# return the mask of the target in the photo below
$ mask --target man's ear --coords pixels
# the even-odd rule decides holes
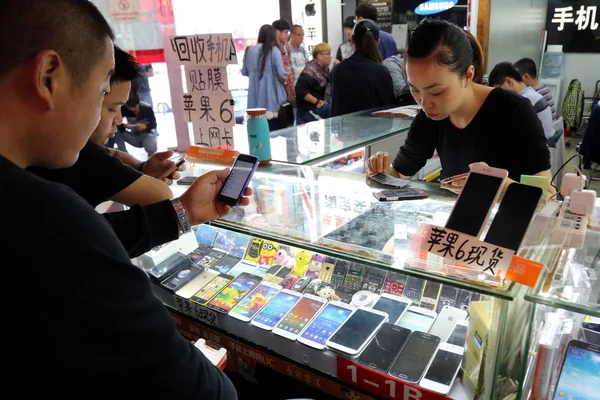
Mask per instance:
[[[34,91],[39,100],[48,111],[53,109],[55,106],[57,90],[60,85],[66,84],[65,79],[65,66],[60,57],[54,50],[46,50],[41,52],[35,57],[34,80]]]

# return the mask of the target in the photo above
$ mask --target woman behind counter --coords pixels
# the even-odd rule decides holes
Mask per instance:
[[[328,90],[330,86],[330,76],[329,67],[332,58],[331,53],[331,46],[326,43],[321,43],[314,47],[312,54],[313,59],[307,63],[296,84],[296,102],[298,109],[298,124],[331,117],[331,109]]]
[[[443,20],[423,20],[410,36],[406,53],[406,73],[411,92],[422,109],[412,123],[405,142],[390,165],[390,155],[386,152],[378,152],[367,161],[367,170],[370,174],[388,173],[394,176],[407,178],[418,172],[437,149],[442,166],[442,178],[468,172],[470,164],[481,163],[510,171],[508,183],[520,180],[521,175],[547,176],[551,180],[549,151],[541,124],[529,101],[514,93],[500,89],[494,89],[475,83],[475,79],[480,76],[483,57],[479,43],[456,26]]]
[[[263,25],[259,31],[257,45],[247,48],[245,53],[243,62],[242,75],[249,77],[248,101],[247,108],[265,108],[267,111],[267,116],[270,132],[279,129],[279,123],[277,117],[279,109],[283,103],[287,102],[287,95],[284,84],[287,85],[287,74],[283,64],[283,60],[281,52],[276,44],[276,40],[275,31],[272,25]]]
[[[382,63],[382,59],[378,49],[379,39],[379,28],[372,20],[361,20],[354,27],[352,39],[356,50],[352,56],[335,66],[332,72],[332,115],[336,116],[354,112],[393,104],[394,100],[393,82],[388,70]]]

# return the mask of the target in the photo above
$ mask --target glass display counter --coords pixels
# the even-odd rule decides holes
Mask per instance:
[[[449,264],[441,257],[414,249],[411,243],[421,235],[424,223],[443,226],[457,196],[440,189],[438,185],[413,182],[411,186],[426,190],[428,199],[399,202],[379,203],[372,194],[381,187],[361,175],[323,169],[274,163],[255,172],[252,183],[254,193],[249,207],[235,210],[226,218],[196,227],[194,234],[180,238],[181,245],[153,250],[137,260],[155,280],[155,293],[170,307],[214,327],[231,340],[242,340],[255,346],[253,351],[266,351],[325,377],[347,384],[359,393],[391,399],[409,398],[438,399],[504,398],[517,392],[504,384],[521,366],[503,363],[513,343],[525,341],[525,329],[514,332],[508,321],[514,317],[520,285]],[[547,221],[533,224],[520,254],[543,262],[544,248],[548,243]],[[216,167],[191,163],[187,172],[196,176]],[[236,363],[244,359],[235,343],[230,348]],[[156,276],[177,261],[180,271]],[[303,296],[308,306],[295,309],[295,299]],[[359,315],[351,322],[351,312]],[[383,311],[383,320],[376,319]]]

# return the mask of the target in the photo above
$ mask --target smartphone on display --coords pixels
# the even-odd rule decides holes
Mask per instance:
[[[357,263],[351,263],[347,273],[345,277],[343,286],[356,290],[360,290],[364,279],[365,271],[365,267]]]
[[[251,320],[267,303],[277,295],[282,288],[278,285],[268,282],[263,281],[251,292],[232,308],[229,314],[232,317],[247,322]]]
[[[165,260],[149,270],[148,272],[153,281],[159,283],[166,278],[187,266],[190,265],[190,261],[186,256],[179,252],[177,252],[169,257]]]
[[[461,320],[465,320],[468,316],[467,311],[457,308],[449,306],[445,306],[438,315],[433,324],[429,330],[429,333],[433,334],[440,337],[443,342],[445,342],[452,332],[455,326],[457,321]]]
[[[415,383],[421,380],[423,374],[435,352],[440,342],[440,338],[436,336],[422,332],[416,331],[413,332],[395,360],[389,371],[390,375],[408,382]]]
[[[344,260],[338,260],[331,276],[330,283],[335,286],[343,286],[345,279],[345,277],[350,267],[350,263]]]
[[[473,301],[478,301],[478,300],[481,296],[478,294],[474,292],[464,289],[460,289],[458,295],[456,305],[457,308],[460,308],[468,311],[470,303]]]
[[[200,290],[216,277],[220,274],[216,271],[208,269],[204,271],[197,276],[183,287],[176,291],[176,295],[185,299],[189,299],[196,293]]]
[[[321,297],[309,294],[305,294],[296,304],[273,329],[273,333],[291,340],[295,340],[306,325],[308,325],[313,318],[327,302],[327,299],[321,298]]]
[[[554,400],[580,399],[585,400],[597,399],[600,392],[600,346],[576,340],[571,340],[568,345],[564,358],[554,395]]]
[[[411,335],[411,331],[405,328],[400,327],[390,323],[385,323],[365,350],[361,356],[359,363],[366,366],[381,372],[386,373],[399,352],[400,352],[405,343]]]
[[[408,277],[405,287],[404,286],[403,296],[412,300],[414,304],[420,304],[422,292],[426,281],[420,278],[412,277]]]
[[[408,277],[406,275],[395,272],[389,272],[384,284],[384,292],[387,293],[397,295],[399,296],[403,294],[406,282]]]
[[[240,258],[234,256],[228,255],[227,255],[222,258],[214,262],[213,266],[210,268],[216,270],[221,273],[228,273],[228,271],[232,269],[239,261],[240,263]]]
[[[198,265],[203,267],[206,268],[210,268],[214,266],[220,260],[227,254],[224,253],[216,250],[212,250],[207,254],[199,261]]]
[[[528,228],[535,214],[536,209],[543,194],[543,188],[517,183],[512,183],[508,187],[500,204],[497,212],[485,237],[485,242],[509,249],[513,250],[517,252],[526,234]]]
[[[161,285],[166,288],[173,292],[177,291],[178,289],[182,287],[202,272],[205,270],[200,267],[193,266],[192,262],[188,260],[188,265],[182,269],[177,272],[173,274],[162,282]]]
[[[429,197],[426,192],[420,189],[412,188],[405,188],[403,189],[389,190],[385,190],[373,193],[374,197],[380,201],[399,201],[408,200],[425,199]]]
[[[334,334],[326,341],[326,345],[331,348],[350,355],[355,355],[361,352],[371,340],[375,334],[388,319],[388,314],[380,311],[360,307],[356,309]]]
[[[333,258],[329,256],[328,255],[322,265],[322,268],[319,274],[319,279],[320,279],[324,282],[325,282],[329,283],[333,274],[334,269],[336,265],[336,259]]]
[[[296,303],[302,298],[302,294],[289,290],[281,290],[270,302],[255,315],[251,322],[251,324],[265,330],[272,330]]]
[[[310,283],[313,280],[309,277],[307,276],[303,276],[305,277],[302,277],[297,280],[296,281],[291,288],[291,290],[298,292],[303,292]]]
[[[452,210],[445,227],[452,230],[470,235],[475,237],[479,237],[483,228],[500,193],[504,182],[508,175],[508,171],[502,169],[487,167],[480,165],[474,165],[456,202]]]
[[[427,281],[423,290],[420,305],[420,307],[433,311],[436,309],[437,304],[440,292],[441,284],[436,282]]]
[[[281,286],[285,289],[292,289],[292,288],[295,284],[298,281],[299,277],[294,275],[289,275],[282,281]]]
[[[353,309],[350,305],[337,301],[331,301],[323,307],[322,311],[300,332],[297,339],[299,342],[311,347],[321,350],[326,347],[326,342],[338,329],[352,313]]]
[[[170,176],[172,173],[176,171],[185,163],[187,159],[187,155],[185,154],[184,154],[176,161],[174,165],[165,171],[159,179],[161,180],[166,178]]]
[[[236,277],[243,273],[247,273],[255,275],[254,273],[258,268],[256,265],[247,263],[242,260],[241,260],[232,268],[230,270],[226,271],[226,273],[235,277]]]
[[[454,287],[447,285],[443,285],[441,290],[440,295],[437,306],[435,311],[439,313],[444,306],[452,306],[452,307],[456,305],[456,298],[458,293],[458,289]]]
[[[411,306],[405,313],[396,325],[404,327],[413,331],[428,332],[430,328],[434,322],[436,318],[437,314],[436,312],[419,307],[415,306]]]
[[[451,333],[446,342],[450,344],[462,347],[465,345],[468,328],[468,320],[460,320],[456,322],[456,323]]]
[[[279,270],[283,268],[281,265],[275,265],[270,267],[269,267],[264,275],[264,280],[269,281],[271,281],[276,275],[279,271]]]
[[[229,312],[237,303],[243,299],[245,295],[251,291],[261,282],[262,278],[247,273],[243,273],[231,281],[229,285],[224,288],[205,305],[214,310],[225,314]]]
[[[251,180],[253,175],[259,164],[259,158],[250,155],[240,154],[236,159],[231,169],[230,173],[223,184],[221,191],[217,197],[217,202],[233,207],[239,204],[245,190],[248,186]]]
[[[440,393],[445,395],[449,393],[463,360],[464,352],[464,348],[447,343],[441,343],[438,348],[431,362],[419,384],[424,388]]]
[[[385,293],[383,293],[379,299],[372,308],[376,310],[382,311],[388,314],[389,318],[389,323],[393,325],[397,323],[397,322],[411,305],[412,301],[409,299]]]
[[[230,283],[234,278],[233,276],[221,273],[207,284],[200,290],[193,295],[190,300],[194,302],[199,304],[204,305],[210,300],[222,289]]]
[[[290,275],[293,269],[294,268],[288,267],[283,267],[279,269],[275,275],[270,281],[277,284],[281,284],[284,280],[284,279]]]

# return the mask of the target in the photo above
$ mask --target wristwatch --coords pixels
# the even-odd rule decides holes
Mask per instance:
[[[179,198],[176,198],[171,201],[177,215],[180,229],[181,233],[183,234],[187,233],[191,231],[191,226],[188,219],[187,214]]]

